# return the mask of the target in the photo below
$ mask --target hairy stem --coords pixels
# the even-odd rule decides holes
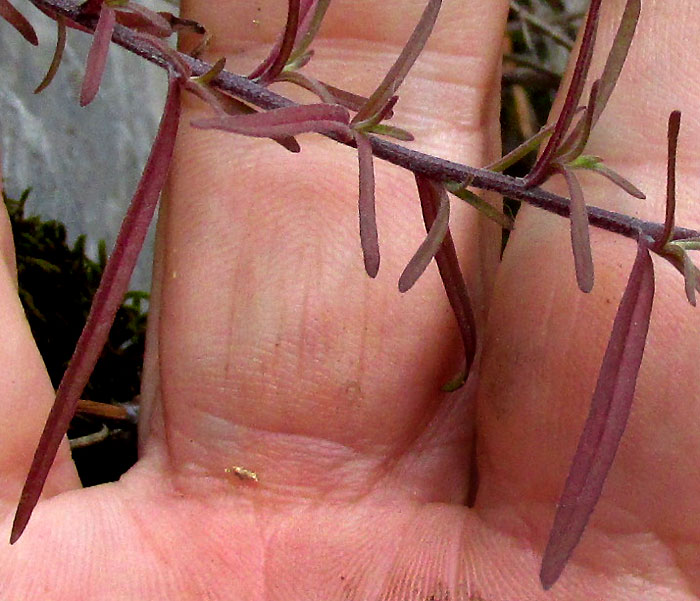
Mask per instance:
[[[464,165],[408,149],[400,145],[368,135],[375,156],[420,175],[442,182],[470,180],[471,186],[496,192],[502,195],[537,207],[564,217],[569,217],[569,199],[547,192],[537,187],[525,188],[522,179]],[[224,70],[210,82],[212,86],[265,110],[293,106],[294,102],[242,76]],[[651,238],[657,239],[663,230],[663,224],[644,221],[626,215],[591,206],[587,208],[590,225],[637,240],[640,231]],[[114,42],[131,52],[163,68],[168,68],[171,59],[158,52],[126,27],[117,25],[112,38]],[[96,17],[82,14],[78,5],[67,0],[29,0],[43,12],[63,16],[68,20],[93,32],[97,22]],[[193,76],[200,76],[211,70],[213,65],[181,53],[180,58],[190,66]],[[700,237],[700,232],[684,228],[674,228],[672,239]],[[354,147],[354,141],[341,140],[330,135],[334,140]]]

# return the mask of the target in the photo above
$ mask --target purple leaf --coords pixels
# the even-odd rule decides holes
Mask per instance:
[[[634,36],[641,9],[641,0],[628,0],[615,37],[600,79],[600,86],[596,108],[594,113],[591,127],[595,126],[609,99],[616,85],[623,67]]]
[[[599,18],[600,8],[602,0],[591,0],[583,35],[570,84],[554,130],[544,150],[532,170],[524,179],[525,187],[531,187],[540,185],[548,175],[551,164],[576,112],[590,66]]]
[[[556,582],[580,539],[598,500],[627,423],[646,341],[654,294],[654,278],[653,265],[647,244],[640,238],[636,258],[615,318],[610,339],[604,357],[589,412],[558,507],[542,562],[540,577],[544,590],[548,589]]]
[[[257,111],[243,102],[218,90],[200,82],[197,78],[186,78],[184,81],[184,89],[197,96],[212,107],[218,113],[222,115],[247,115],[257,113]],[[291,136],[280,136],[271,138],[290,152],[296,153],[300,152],[301,148],[295,138]]]
[[[100,284],[93,300],[90,312],[70,362],[57,391],[56,398],[39,441],[21,496],[15,515],[10,542],[16,542],[24,530],[38,500],[60,444],[65,435],[81,394],[105,344],[116,313],[124,298],[137,259],[153,215],[168,172],[176,138],[180,114],[180,83],[171,75],[169,79],[168,93],[161,122],[148,161],[121,228],[113,251],[106,265]]]
[[[349,91],[333,86],[325,82],[321,82],[330,92],[333,96],[338,104],[340,104],[353,111],[359,111],[360,109],[368,100],[367,98]]]
[[[105,68],[108,52],[116,20],[115,10],[103,3],[95,30],[92,43],[88,54],[84,79],[80,96],[80,106],[87,106],[95,97],[99,88]]]
[[[134,2],[130,2],[122,7],[118,5],[113,7],[118,13],[116,16],[117,22],[133,30],[145,32],[158,37],[167,38],[174,32],[170,21],[161,14],[151,10]]]
[[[569,136],[560,147],[557,153],[559,157],[558,161],[563,164],[568,163],[582,155],[590,136],[594,116],[596,108],[600,82],[597,79],[592,85],[589,96],[589,101],[582,118]]]
[[[353,131],[357,147],[359,164],[359,227],[361,244],[366,273],[372,278],[376,277],[379,268],[380,258],[375,207],[375,183],[373,161],[373,152],[371,144],[368,138],[360,132]]]
[[[263,84],[268,84],[274,81],[284,68],[293,50],[299,25],[300,13],[300,0],[288,0],[288,13],[287,20],[284,32],[280,41],[274,45],[272,50],[268,56],[248,77],[257,81]]]
[[[667,134],[668,140],[667,163],[667,179],[666,204],[664,228],[661,234],[654,244],[654,249],[659,251],[671,241],[673,237],[675,222],[676,196],[676,176],[677,148],[681,119],[681,115],[680,111],[676,110],[669,115]]]
[[[56,15],[57,31],[57,37],[56,46],[52,60],[46,75],[34,91],[34,94],[37,94],[44,90],[53,80],[60,65],[65,47],[66,39],[66,31],[67,31],[65,19],[62,15]]]
[[[594,269],[590,243],[588,215],[582,188],[574,173],[561,165],[555,165],[565,178],[570,194],[570,224],[571,240],[578,286],[582,292],[587,293],[592,290],[594,282]]]
[[[409,290],[415,283],[425,270],[442,245],[443,241],[448,230],[449,224],[450,202],[443,188],[439,201],[439,207],[434,221],[430,227],[426,237],[407,265],[400,277],[398,284],[399,291],[403,293]]]
[[[179,52],[160,37],[152,35],[146,32],[136,32],[134,35],[141,41],[151,46],[166,59],[168,59],[169,67],[177,73],[182,80],[189,78],[191,74],[191,70],[190,66]]]
[[[349,116],[348,110],[339,105],[320,103],[316,104],[286,107],[265,112],[247,115],[222,116],[211,118],[204,118],[195,120],[191,123],[193,127],[204,129],[217,129],[254,137],[268,137],[291,136],[303,133],[312,132],[334,134],[344,139],[351,137],[353,132],[348,128]]]
[[[315,94],[322,102],[330,104],[342,104],[333,95],[323,83],[316,79],[305,74],[295,71],[285,71],[276,80],[289,82],[299,86]]]
[[[296,61],[305,54],[319,30],[322,22],[330,3],[330,0],[303,0],[300,12],[300,24],[297,34],[294,51],[290,57],[290,61]],[[304,65],[297,65],[298,68]]]
[[[476,327],[470,299],[460,267],[452,237],[448,228],[443,240],[442,245],[435,257],[447,297],[457,321],[462,339],[465,355],[465,364],[463,384],[473,363],[476,352]],[[420,200],[426,231],[430,230],[437,217],[438,209],[445,191],[442,185],[418,173],[414,173]]]
[[[35,31],[33,27],[25,17],[7,0],[0,0],[0,16],[4,19],[12,26],[32,45],[37,46],[38,44],[38,39]]]
[[[401,53],[378,87],[359,111],[352,121],[354,125],[361,126],[363,122],[371,120],[374,115],[381,111],[400,86],[423,49],[431,33],[441,7],[441,0],[429,0],[420,20]]]

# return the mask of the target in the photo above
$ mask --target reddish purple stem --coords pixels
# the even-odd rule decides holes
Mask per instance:
[[[10,543],[16,542],[24,530],[38,500],[60,444],[67,431],[81,394],[106,342],[117,311],[122,302],[168,172],[174,148],[180,116],[180,82],[170,75],[168,93],[162,118],[148,161],[121,228],[113,251],[107,263],[87,320],[67,369],[59,386],[54,403],[39,441],[20,499],[13,524]]]

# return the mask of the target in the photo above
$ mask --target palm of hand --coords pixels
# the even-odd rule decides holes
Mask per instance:
[[[363,278],[356,232],[354,169],[337,169],[353,157],[326,140],[304,139],[304,157],[289,156],[271,145],[182,127],[169,195],[161,215],[149,348],[145,372],[142,459],[119,483],[80,491],[66,453],[61,456],[26,534],[14,547],[0,547],[0,581],[6,598],[207,599],[486,599],[692,599],[700,589],[695,566],[700,532],[692,517],[698,509],[697,438],[692,429],[699,367],[692,361],[697,314],[684,306],[678,278],[660,269],[656,310],[632,419],[598,509],[560,584],[543,594],[537,578],[540,555],[583,418],[632,251],[625,242],[594,233],[598,286],[589,298],[578,294],[568,258],[566,222],[524,209],[492,290],[498,255],[498,232],[455,205],[451,221],[485,330],[480,376],[455,395],[436,392],[457,367],[458,341],[436,273],[429,273],[404,297],[395,290],[396,277],[420,238],[420,222],[410,175],[385,168],[378,176],[378,220],[385,251],[378,281]],[[493,78],[507,2],[481,2],[479,7],[446,2],[433,43],[402,95],[402,107],[425,118],[411,128],[427,149],[474,164],[489,162],[497,144],[497,83]],[[10,372],[27,376],[5,382],[8,423],[23,423],[2,445],[6,526],[46,404],[19,415],[20,401],[30,394],[49,404],[50,391],[19,315],[9,272],[4,275],[0,300],[13,320],[10,335],[18,344],[1,352]],[[388,62],[347,37],[347,23],[381,23],[392,7],[352,7],[341,2],[333,9],[344,21],[331,24],[315,60],[319,74],[330,80],[340,67],[369,88]],[[626,112],[612,102],[627,138],[597,136],[608,160],[658,125],[650,140],[663,140],[663,115]],[[478,405],[481,488],[475,510],[464,508],[470,452],[469,416]],[[663,186],[656,160],[625,172],[655,197]],[[237,39],[236,27],[217,14],[216,2],[191,6],[192,16],[227,29],[218,39]],[[649,2],[647,19],[667,20],[676,2]],[[593,181],[587,188],[591,204],[605,204],[595,192],[610,196],[610,188]],[[229,471],[235,464],[257,471],[261,482],[240,479]],[[648,94],[674,76],[661,66]],[[625,98],[624,88],[643,84],[622,80],[617,96]],[[631,73],[643,60],[641,50],[631,57]],[[444,31],[459,22],[460,41]],[[661,325],[673,319],[679,330],[670,333]],[[388,31],[389,39],[406,39],[404,31]],[[382,50],[369,27],[370,49]],[[681,206],[683,224],[695,225]],[[697,26],[682,37],[698,38]],[[465,58],[462,40],[472,40]],[[661,218],[651,205],[647,217]]]

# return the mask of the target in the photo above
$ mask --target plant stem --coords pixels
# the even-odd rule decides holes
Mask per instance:
[[[413,172],[443,182],[470,180],[470,185],[485,190],[489,190],[564,217],[569,217],[569,199],[546,191],[537,187],[525,188],[522,179],[449,161],[419,152],[373,136],[367,136],[371,143],[375,156]],[[210,82],[212,86],[265,110],[293,106],[294,102],[242,76],[224,70]],[[640,231],[656,240],[663,230],[663,224],[645,221],[622,214],[590,206],[587,208],[590,225],[634,239],[638,238]],[[112,38],[115,43],[129,51],[163,68],[167,68],[172,60],[157,51],[128,28],[117,24]],[[51,16],[61,15],[73,23],[93,31],[97,22],[97,17],[82,14],[78,5],[67,0],[29,0],[38,8]],[[213,65],[181,53],[180,58],[191,68],[193,77],[200,76],[210,71]],[[684,228],[674,228],[672,239],[700,237],[700,232]],[[354,141],[345,141],[329,135],[338,142],[354,147]]]

